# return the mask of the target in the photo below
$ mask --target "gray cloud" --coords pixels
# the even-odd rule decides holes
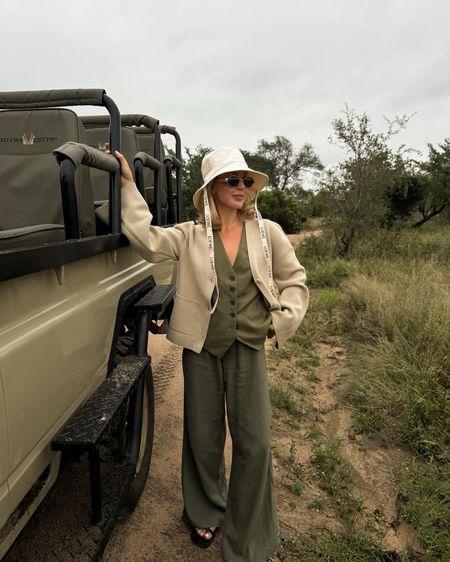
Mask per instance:
[[[398,140],[410,146],[424,149],[427,142],[440,142],[449,134],[445,116],[448,112],[450,83],[446,75],[450,56],[450,46],[447,38],[450,7],[445,0],[326,0],[278,0],[269,4],[251,0],[196,0],[155,3],[144,0],[82,0],[70,5],[59,0],[24,1],[4,4],[0,25],[0,66],[2,89],[7,90],[83,87],[104,87],[124,112],[148,113],[178,127],[186,146],[232,144],[253,150],[259,138],[270,138],[277,134],[287,135],[298,147],[306,141],[312,143],[325,163],[333,163],[341,153],[327,142],[332,119],[336,118],[346,102],[358,111],[367,111],[377,126],[383,126],[382,116],[418,112]]]

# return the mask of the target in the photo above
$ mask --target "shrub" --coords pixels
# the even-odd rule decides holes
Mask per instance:
[[[428,259],[432,258],[438,262],[445,264],[450,262],[450,228],[445,226],[434,230],[430,224],[427,230],[421,231],[414,229],[404,229],[398,230],[376,229],[369,232],[355,243],[350,255],[351,258],[367,261],[373,259],[398,259],[407,260]]]
[[[310,288],[321,287],[339,287],[341,283],[349,274],[353,268],[352,264],[338,258],[336,259],[318,264],[308,272],[308,284]]]
[[[302,224],[308,219],[303,206],[297,197],[286,193],[278,188],[261,192],[258,196],[258,207],[264,217],[278,223],[286,233],[299,233]]]
[[[346,327],[362,344],[351,360],[351,366],[355,376],[349,398],[356,407],[356,421],[360,429],[370,433],[378,433],[384,440],[406,446],[417,454],[450,462],[450,387],[448,377],[450,370],[449,344],[450,340],[450,291],[446,273],[427,263],[422,268],[404,271],[393,268],[379,273],[378,278],[370,278],[364,275],[357,275],[347,282],[344,288],[348,298]]]

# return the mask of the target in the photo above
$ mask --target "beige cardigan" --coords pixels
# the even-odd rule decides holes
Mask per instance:
[[[152,217],[147,205],[134,184],[129,184],[121,189],[122,213],[122,231],[135,249],[143,258],[153,263],[161,262],[169,259],[178,261],[176,280],[177,289],[167,335],[168,339],[176,344],[198,352],[202,349],[210,321],[211,309],[211,299],[214,288],[214,280],[211,272],[205,227],[193,222],[187,222],[164,228],[150,225]],[[269,291],[267,267],[263,252],[257,219],[245,222],[249,258],[253,279],[269,303],[278,346],[282,346],[295,332],[303,319],[308,305],[308,290],[305,285],[306,276],[304,269],[298,261],[291,244],[279,225],[269,220],[264,221],[272,259],[273,279],[279,294],[278,301]],[[107,207],[104,206],[99,214],[103,218],[107,218]]]

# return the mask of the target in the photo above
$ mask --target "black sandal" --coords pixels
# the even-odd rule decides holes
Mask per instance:
[[[211,539],[206,539],[198,534],[198,530],[203,528],[194,528],[193,526],[191,533],[191,539],[193,543],[197,546],[201,548],[208,548],[214,541],[217,535],[220,531],[220,527],[216,527],[214,530],[210,528],[204,528],[211,533]]]

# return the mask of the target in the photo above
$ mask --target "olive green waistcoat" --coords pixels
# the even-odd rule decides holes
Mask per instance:
[[[264,343],[271,318],[270,313],[265,305],[264,298],[254,281],[249,263],[245,228],[243,228],[238,253],[233,265],[231,265],[220,237],[218,231],[214,231],[215,264],[218,278],[219,300],[216,309],[211,318],[204,346],[207,351],[218,357],[222,357],[236,339],[254,349],[261,349]]]

